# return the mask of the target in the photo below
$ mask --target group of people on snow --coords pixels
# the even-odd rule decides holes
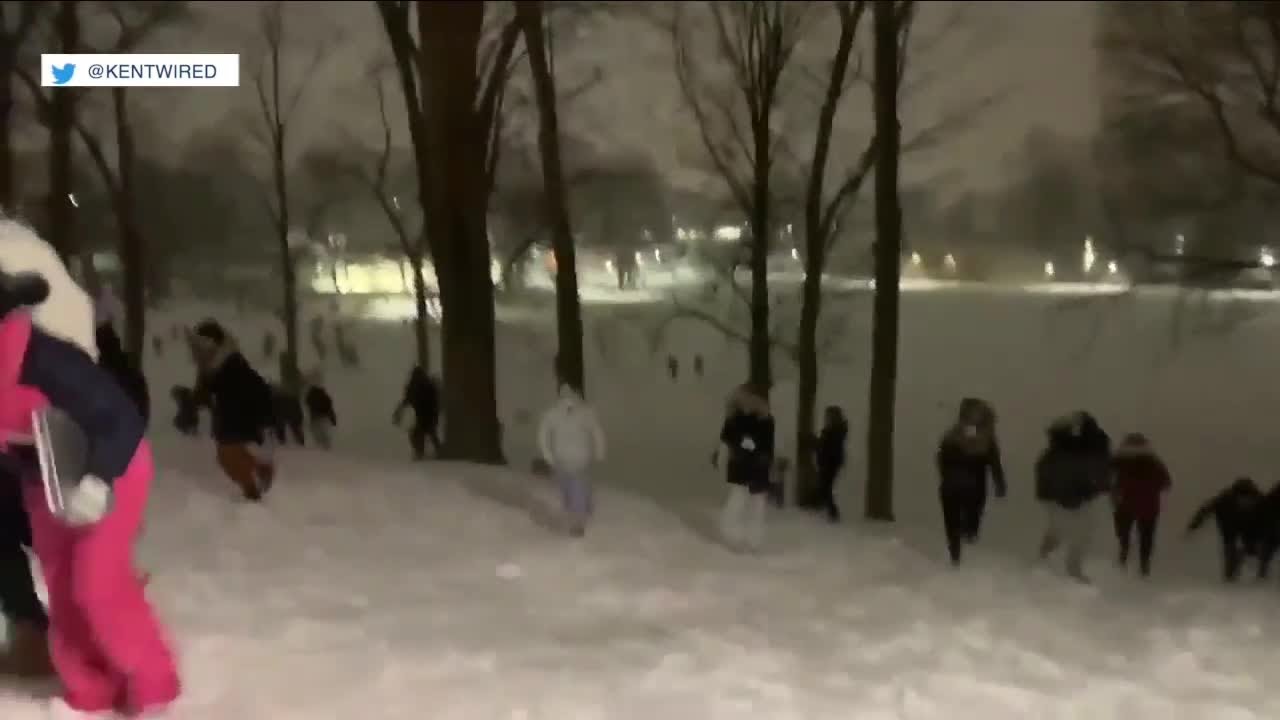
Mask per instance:
[[[1163,498],[1172,485],[1169,469],[1143,433],[1127,433],[1116,448],[1093,414],[1079,410],[1054,420],[1048,427],[1046,445],[1035,463],[1035,493],[1045,509],[1045,527],[1039,550],[1040,559],[1047,559],[1063,547],[1067,574],[1085,582],[1084,562],[1093,540],[1095,500],[1104,496],[1110,498],[1119,567],[1128,567],[1134,538],[1137,542],[1138,570],[1143,577],[1150,575]],[[962,400],[955,423],[943,434],[936,456],[940,480],[939,490],[948,552],[952,563],[960,564],[964,545],[978,541],[990,482],[997,498],[1006,496],[1006,484],[996,432],[996,414],[989,404],[973,397]],[[1224,579],[1237,580],[1244,558],[1257,557],[1259,578],[1265,577],[1280,542],[1280,484],[1265,495],[1250,478],[1242,478],[1204,504],[1193,516],[1187,532],[1194,532],[1213,516],[1221,539]]]

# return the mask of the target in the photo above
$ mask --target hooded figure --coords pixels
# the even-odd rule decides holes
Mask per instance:
[[[1006,493],[1005,477],[995,429],[996,421],[995,412],[987,402],[974,398],[965,398],[960,404],[956,422],[947,431],[940,442],[936,457],[940,480],[939,492],[949,555],[954,565],[960,563],[962,543],[975,542],[979,536],[987,499],[988,475],[994,485],[996,497],[1003,498]]]
[[[1235,480],[1231,485],[1208,500],[1194,515],[1187,530],[1188,535],[1195,532],[1212,516],[1215,522],[1222,545],[1223,577],[1226,582],[1236,582],[1245,557],[1259,556],[1259,577],[1264,577],[1274,549],[1268,539],[1274,536],[1274,528],[1269,527],[1271,519],[1265,508],[1271,504],[1251,478],[1243,477]]]
[[[1048,431],[1048,444],[1035,465],[1037,497],[1046,507],[1047,523],[1040,550],[1041,559],[1047,559],[1061,543],[1067,546],[1067,573],[1083,582],[1089,581],[1083,572],[1083,563],[1093,531],[1092,500],[1108,489],[1111,471],[1110,440],[1095,418],[1087,412],[1079,411],[1054,421]]]
[[[768,401],[762,393],[744,385],[731,394],[719,439],[726,457],[726,477],[730,490],[721,514],[721,530],[726,540],[733,546],[744,545],[750,549],[759,549],[763,541],[767,494],[771,487],[771,474],[775,445],[775,427]],[[719,449],[713,456],[713,464],[719,463]]]
[[[22,224],[0,219],[0,442],[23,478],[23,499],[31,523],[33,547],[43,569],[49,598],[50,648],[54,665],[63,687],[63,696],[54,700],[54,713],[120,711],[136,714],[162,710],[179,696],[179,682],[174,659],[132,562],[133,545],[143,518],[153,474],[152,458],[138,410],[109,375],[95,364],[93,307],[84,291],[75,284],[52,249]],[[48,408],[59,410],[76,425],[88,444],[83,477],[67,493],[62,513],[54,515],[38,479],[39,471],[21,445],[31,442],[33,413]]]
[[[96,343],[99,353],[98,364],[113,376],[135,405],[146,426],[149,422],[150,408],[150,396],[145,376],[140,370],[136,361],[124,349],[120,338],[110,323],[99,325],[95,331]]]
[[[270,385],[252,367],[222,326],[213,320],[206,320],[197,326],[191,339],[199,370],[199,380],[195,392],[200,403],[211,407],[213,437],[217,446],[217,458],[220,468],[238,486],[246,500],[260,501],[273,484],[275,469],[269,432],[276,422]]]
[[[593,510],[591,487],[587,473],[591,465],[604,460],[606,450],[604,433],[594,409],[584,401],[580,393],[569,384],[565,383],[560,386],[558,401],[547,410],[540,423],[538,433],[538,448],[560,487],[564,511],[569,518],[571,533],[576,536],[584,535],[587,522]]]
[[[1117,449],[1112,463],[1114,478],[1113,493],[1115,530],[1119,546],[1118,564],[1124,568],[1127,564],[1132,534],[1136,526],[1139,548],[1139,568],[1143,576],[1149,575],[1162,496],[1171,486],[1170,475],[1164,463],[1156,454],[1146,436],[1140,433],[1129,433]]]

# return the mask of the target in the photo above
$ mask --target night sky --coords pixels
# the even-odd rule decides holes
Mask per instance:
[[[1072,135],[1087,135],[1097,126],[1095,64],[1093,52],[1094,4],[1086,2],[970,2],[954,36],[925,53],[920,65],[931,75],[925,91],[908,99],[907,130],[942,111],[984,96],[998,95],[999,104],[984,111],[969,128],[926,155],[908,160],[908,176],[927,177],[943,171],[953,189],[997,186],[1009,173],[1009,158],[1030,128],[1043,125]],[[696,186],[708,180],[697,166],[697,138],[675,84],[667,36],[633,19],[605,18],[564,45],[566,76],[600,66],[604,80],[567,113],[566,126],[602,152],[623,156],[647,154],[677,186]],[[327,142],[364,133],[375,141],[366,68],[386,52],[386,39],[371,2],[289,2],[287,12],[294,34],[288,46],[295,73],[322,43],[326,57],[311,85],[297,128],[300,143]],[[254,110],[253,55],[262,48],[257,36],[258,2],[194,2],[197,17],[190,27],[166,32],[144,49],[243,53],[241,89],[136,90],[140,102],[151,115],[152,142],[177,147],[201,130],[237,131]],[[953,12],[953,3],[934,0],[922,3],[921,35]],[[864,111],[853,107],[850,118]]]

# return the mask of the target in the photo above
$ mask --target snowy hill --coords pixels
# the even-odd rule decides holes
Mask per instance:
[[[1104,300],[1075,304],[969,293],[908,296],[904,310],[897,526],[834,528],[788,511],[772,516],[768,546],[761,558],[736,555],[719,546],[710,527],[723,487],[707,462],[726,390],[739,379],[741,349],[696,325],[677,325],[656,350],[649,343],[650,316],[594,314],[588,317],[591,391],[611,438],[595,525],[582,542],[551,532],[555,492],[526,473],[535,414],[550,397],[553,342],[528,326],[503,329],[501,404],[513,466],[502,470],[401,461],[408,449],[387,420],[409,362],[407,328],[371,325],[354,328],[366,356],[359,370],[325,366],[341,419],[335,454],[286,449],[279,486],[264,507],[241,505],[215,468],[207,440],[183,440],[157,429],[161,473],[139,556],[154,576],[152,593],[178,637],[188,688],[182,719],[490,719],[765,718],[889,720],[1148,718],[1224,720],[1280,717],[1270,669],[1280,625],[1275,585],[1223,588],[1217,583],[1216,550],[1208,534],[1188,543],[1179,536],[1191,509],[1234,474],[1252,473],[1269,486],[1277,400],[1272,363],[1280,343],[1280,313],[1260,305],[1232,332],[1209,332],[1222,309],[1187,314],[1197,331],[1172,343],[1169,299]],[[1030,497],[1029,472],[1047,418],[1076,406],[1093,409],[1113,435],[1137,428],[1151,434],[1175,475],[1152,582],[1143,583],[1112,570],[1113,541],[1101,514],[1091,570],[1097,586],[1080,587],[1030,562],[1041,518]],[[936,438],[963,394],[983,395],[996,404],[1012,489],[1009,501],[992,507],[983,543],[959,571],[945,564],[931,456]],[[854,422],[843,500],[858,506],[867,304],[850,299],[848,335],[826,376],[821,400],[844,404]],[[154,388],[190,379],[184,356],[172,348],[148,362]],[[24,720],[42,717],[21,688],[0,690],[0,718]],[[793,388],[784,377],[775,401],[781,443],[789,447]],[[270,370],[257,348],[262,324],[229,317],[251,359]],[[683,377],[672,384],[662,367],[668,351],[680,355]],[[693,353],[706,355],[708,378],[687,378]],[[155,320],[191,322],[208,309],[184,308]],[[155,393],[159,423],[171,414],[162,391]]]

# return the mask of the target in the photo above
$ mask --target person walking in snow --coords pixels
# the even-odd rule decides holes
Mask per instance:
[[[438,432],[440,409],[439,387],[436,381],[420,366],[415,366],[410,372],[400,403],[393,412],[393,423],[399,425],[405,409],[412,409],[416,418],[408,433],[414,461],[419,461],[425,458],[427,440],[430,440],[434,454],[438,456],[441,449],[441,443]]]
[[[537,441],[543,459],[547,464],[560,489],[563,509],[568,519],[570,535],[582,537],[594,508],[591,484],[588,472],[592,465],[605,459],[605,436],[596,412],[583,398],[581,392],[568,383],[561,383],[558,400],[544,414],[539,425]]]
[[[137,362],[123,347],[121,339],[111,324],[107,322],[97,326],[95,334],[99,355],[98,364],[112,376],[133,402],[145,424],[149,424],[150,414],[150,396],[146,379]]]
[[[825,511],[830,522],[835,523],[840,521],[841,514],[835,498],[835,485],[837,478],[845,463],[848,423],[841,408],[833,405],[825,409],[823,426],[818,437],[815,449],[815,465],[817,470],[818,490],[818,508]]]
[[[1040,558],[1045,561],[1061,544],[1066,546],[1066,570],[1069,575],[1082,582],[1089,582],[1082,567],[1092,538],[1093,526],[1092,501],[1108,489],[1111,472],[1110,439],[1093,416],[1086,412],[1079,411],[1054,421],[1048,430],[1048,445],[1037,461],[1035,468],[1037,498],[1045,506],[1047,523],[1039,551]]]
[[[307,381],[307,387],[304,398],[308,414],[308,421],[311,434],[321,448],[326,450],[332,448],[332,432],[337,423],[336,412],[332,398],[324,386],[320,371],[317,369],[311,373]]]
[[[1251,478],[1242,477],[1235,480],[1231,485],[1208,500],[1193,516],[1187,530],[1188,536],[1200,529],[1210,517],[1214,519],[1221,542],[1224,582],[1232,583],[1237,580],[1245,558],[1261,555],[1265,527],[1259,522],[1266,515],[1260,511],[1264,503],[1265,496]],[[1266,570],[1260,561],[1259,576],[1265,576]]]
[[[726,459],[726,479],[730,487],[721,515],[720,526],[723,536],[730,545],[755,550],[762,546],[775,444],[775,428],[768,402],[763,393],[744,385],[731,396],[727,414],[718,437]],[[719,447],[712,457],[713,466],[718,465],[721,452]]]
[[[213,436],[217,447],[217,460],[222,470],[238,487],[247,501],[259,502],[273,484],[276,470],[272,452],[271,432],[275,423],[272,391],[265,379],[252,367],[224,328],[214,320],[205,320],[196,327],[191,340],[200,368],[199,379],[195,392],[200,403],[211,408]]]
[[[988,403],[975,398],[966,398],[961,401],[956,420],[943,436],[935,455],[940,479],[939,491],[947,548],[952,564],[960,564],[963,544],[976,542],[980,534],[987,498],[987,486],[989,474],[997,497],[1002,499],[1006,494],[1006,483],[995,428],[995,413]]]
[[[19,223],[0,220],[0,356],[8,360],[0,377],[0,435],[6,460],[21,469],[23,501],[32,530],[33,547],[46,579],[51,657],[62,687],[49,709],[51,717],[78,717],[117,712],[136,717],[164,711],[180,694],[178,671],[166,634],[146,596],[133,562],[133,549],[150,495],[154,473],[152,454],[142,421],[133,404],[107,372],[98,367],[91,301],[72,279],[51,246]],[[36,461],[34,413],[57,411],[75,427],[88,449],[82,468],[62,469],[68,476],[53,480]],[[41,478],[67,488],[60,502],[50,500]]]
[[[1161,497],[1171,486],[1170,475],[1164,463],[1154,451],[1146,436],[1140,433],[1130,433],[1124,437],[1113,458],[1113,470],[1114,484],[1112,494],[1114,506],[1114,525],[1119,546],[1118,566],[1127,568],[1132,536],[1137,530],[1140,574],[1145,577],[1149,575],[1161,505]]]

